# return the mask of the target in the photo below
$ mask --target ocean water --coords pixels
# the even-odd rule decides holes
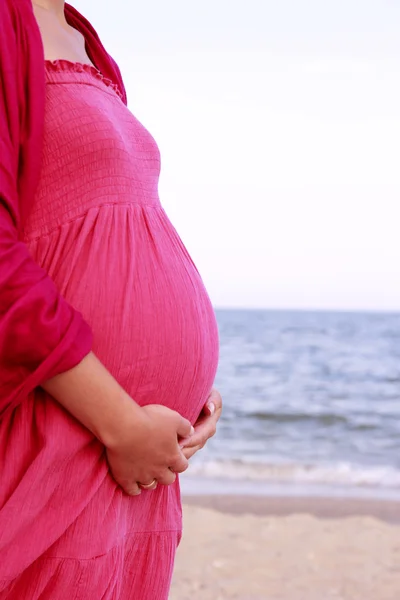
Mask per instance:
[[[224,399],[224,411],[217,435],[193,461],[190,471],[183,477],[182,486],[187,493],[217,491],[264,493],[285,491],[291,493],[350,493],[400,497],[400,314],[219,310],[217,316],[220,330],[221,352],[216,384]]]

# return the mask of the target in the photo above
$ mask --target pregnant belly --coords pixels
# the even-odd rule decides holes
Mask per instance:
[[[31,251],[39,263],[48,271],[67,300],[82,313],[93,329],[94,337],[93,350],[130,395],[141,405],[153,403],[163,404],[177,411],[194,422],[202,408],[214,381],[218,359],[218,335],[214,312],[202,281],[186,250],[162,209],[129,205],[114,207],[109,206],[94,210],[77,222],[66,224],[67,230],[55,233],[30,245]]]

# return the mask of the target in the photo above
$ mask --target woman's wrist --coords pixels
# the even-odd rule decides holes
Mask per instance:
[[[101,418],[97,426],[97,432],[93,431],[96,436],[107,449],[113,450],[131,442],[133,436],[137,438],[144,434],[147,420],[143,410],[129,395],[123,392],[121,396],[112,400],[114,405],[109,412],[109,419]]]

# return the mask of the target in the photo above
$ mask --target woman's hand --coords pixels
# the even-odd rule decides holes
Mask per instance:
[[[186,459],[190,459],[195,453],[204,447],[207,442],[216,432],[216,428],[222,412],[222,399],[220,393],[214,388],[213,388],[200,416],[194,426],[194,434],[189,438],[180,441],[180,446],[182,447],[182,451]]]
[[[115,480],[124,490],[128,495],[137,495],[141,493],[139,483],[147,485],[154,481],[166,485],[172,484],[176,478],[176,473],[182,473],[188,468],[188,462],[178,443],[178,438],[185,438],[189,440],[193,429],[190,423],[176,412],[161,405],[149,405],[140,409],[140,418],[136,410],[122,425],[115,442],[106,446],[106,453],[111,472]],[[156,483],[150,488],[155,489]]]
[[[41,386],[85,427],[94,434],[105,447],[110,469],[114,478],[127,494],[135,495],[141,492],[138,482],[145,485],[151,483],[155,480],[166,485],[173,483],[176,477],[175,472],[180,473],[186,470],[188,463],[179,445],[178,440],[190,437],[194,431],[189,421],[174,411],[159,405],[138,406],[134,401],[111,375],[95,355],[91,351],[76,367],[53,378]],[[155,482],[150,489],[157,487]]]

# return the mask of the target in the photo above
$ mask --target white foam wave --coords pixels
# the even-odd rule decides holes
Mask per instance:
[[[213,461],[191,464],[190,475],[212,479],[221,479],[251,481],[260,481],[276,483],[320,484],[345,486],[378,487],[400,489],[400,471],[390,466],[376,466],[366,467],[343,462],[336,464],[263,463],[248,463],[237,460],[227,461]]]

